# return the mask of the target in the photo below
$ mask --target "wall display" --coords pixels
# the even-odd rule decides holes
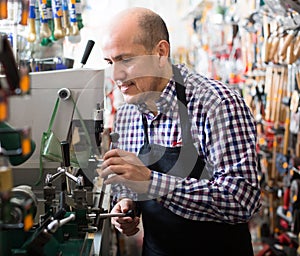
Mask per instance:
[[[243,95],[257,122],[258,139],[257,144],[258,159],[261,176],[262,198],[262,208],[257,223],[254,219],[252,224],[257,226],[257,236],[262,243],[262,249],[257,251],[257,255],[300,255],[299,241],[299,218],[298,189],[300,178],[300,147],[300,120],[299,116],[300,82],[299,76],[300,38],[299,30],[300,24],[300,1],[294,1],[265,0],[266,1],[244,1],[243,5],[249,7],[242,15],[238,8],[242,4],[238,1],[228,1],[213,3],[204,0],[198,6],[198,12],[194,11],[194,19],[191,25],[194,32],[194,53],[192,65],[196,68],[212,77],[223,81]],[[205,70],[200,68],[206,67],[203,63],[205,53],[209,64]],[[208,33],[213,29],[214,33]]]

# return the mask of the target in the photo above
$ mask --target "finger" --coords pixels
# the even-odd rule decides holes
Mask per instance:
[[[108,166],[115,165],[119,165],[124,164],[124,163],[123,159],[118,156],[114,156],[109,158],[108,158],[104,161],[103,162],[101,165],[101,169],[104,169],[108,167]]]
[[[121,165],[128,164],[139,167],[145,166],[137,156],[133,153],[129,152],[119,149],[113,149],[115,150],[108,151],[105,155],[103,159],[104,159],[104,161],[101,166],[104,170],[107,166],[112,165]]]
[[[123,229],[119,227],[116,227],[115,225],[115,227],[119,232],[128,236],[131,236],[136,234],[140,229],[136,227],[132,229]]]
[[[113,149],[108,151],[104,154],[103,159],[104,160],[106,160],[112,157],[119,157],[122,152],[124,152],[123,150],[119,149]]]
[[[141,165],[141,162],[134,153],[133,153],[119,149],[115,149],[108,151],[104,156],[103,158],[104,162],[105,162],[112,159],[113,161],[113,159],[118,162],[113,162],[116,164],[120,164],[125,162],[131,164],[136,165]],[[110,164],[112,164],[111,162]]]
[[[139,221],[135,220],[130,219],[132,220],[130,222],[126,221],[125,223],[123,219],[122,221],[119,217],[118,219],[114,219],[114,221],[112,218],[111,222],[114,226],[120,228],[118,229],[126,230],[126,229],[128,230],[133,228],[137,226]]]
[[[137,226],[140,222],[140,218],[136,216],[136,217],[133,218],[129,217],[116,217],[112,218],[111,223],[119,227],[128,228],[132,226]]]
[[[119,184],[125,183],[125,179],[121,176],[123,174],[119,173],[112,172],[111,174],[115,174],[116,175],[112,175],[107,178],[104,182],[106,185],[111,184],[116,184],[121,183]],[[105,177],[107,177],[106,175]]]
[[[124,174],[125,170],[125,169],[124,165],[111,165],[109,166],[100,172],[100,177],[102,178],[106,178],[110,175],[112,176],[110,177],[119,176],[120,176]],[[114,174],[116,175],[113,175]]]
[[[135,219],[131,219],[131,217],[129,222],[128,218],[114,218],[116,219],[112,220],[112,224],[114,224],[115,228],[119,230],[120,232],[125,234],[129,236],[129,235],[133,235],[137,233],[139,230],[139,228],[137,226],[139,225],[140,221],[138,217],[133,218]]]
[[[130,236],[134,235],[139,232],[139,228],[135,228],[134,230],[130,231],[126,231],[126,233],[124,232],[125,235]]]
[[[108,167],[98,172],[99,176],[102,178],[106,178],[110,175],[115,173],[110,169],[112,168]]]

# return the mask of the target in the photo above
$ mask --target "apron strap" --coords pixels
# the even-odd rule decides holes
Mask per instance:
[[[143,127],[144,133],[144,145],[149,145],[148,129],[147,119],[145,115],[143,113],[142,116]]]
[[[183,145],[185,142],[186,144],[193,143],[193,140],[191,134],[191,125],[188,114],[187,103],[185,89],[183,78],[179,70],[176,66],[173,65],[173,70],[175,82],[175,87],[177,95],[178,100],[178,104],[180,120],[181,129]]]

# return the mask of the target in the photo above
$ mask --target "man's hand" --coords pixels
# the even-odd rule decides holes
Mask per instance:
[[[140,218],[136,216],[134,218],[128,217],[113,217],[111,218],[111,222],[115,227],[118,231],[128,236],[131,236],[136,234],[139,230],[138,226],[140,222]],[[130,210],[134,210],[134,203],[131,199],[124,198],[119,201],[113,208],[111,212],[112,213],[125,213],[129,211]]]
[[[135,154],[119,149],[114,149],[109,151],[105,154],[103,159],[104,161],[101,166],[101,170],[99,173],[100,176],[105,179],[105,184],[115,184],[120,183],[130,188],[134,191],[138,193],[147,193],[149,187],[151,174],[151,170],[147,168]],[[110,175],[114,173],[116,175]]]

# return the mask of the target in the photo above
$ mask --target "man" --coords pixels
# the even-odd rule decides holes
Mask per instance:
[[[114,184],[116,203],[111,211],[125,213],[132,209],[142,213],[133,217],[120,217],[112,218],[112,222],[119,231],[129,236],[137,233],[141,215],[144,230],[143,255],[231,255],[244,256],[253,255],[250,235],[247,224],[253,215],[258,211],[260,194],[256,158],[256,128],[251,113],[240,96],[220,82],[212,80],[198,74],[191,73],[185,65],[172,65],[170,58],[170,47],[168,31],[164,22],[159,15],[145,8],[131,8],[120,13],[113,19],[104,38],[103,47],[104,58],[112,67],[112,77],[123,94],[126,104],[119,108],[116,115],[115,132],[119,133],[118,149],[111,150],[106,153],[100,174],[107,184]]]

